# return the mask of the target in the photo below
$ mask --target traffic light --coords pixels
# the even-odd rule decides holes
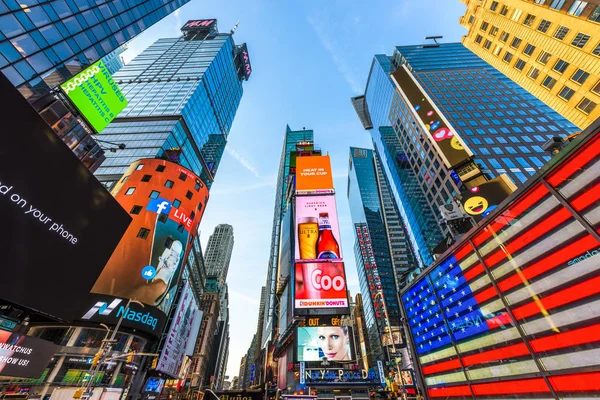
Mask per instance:
[[[158,361],[158,359],[156,356],[152,361],[151,367],[152,369],[156,369]]]
[[[133,362],[134,352],[130,352],[127,357],[126,360],[127,363],[131,363]]]
[[[91,363],[92,367],[96,367],[99,363],[102,356],[102,351],[98,351],[95,355]]]
[[[76,399],[80,399],[82,396],[84,392],[84,389],[82,388],[78,388],[73,395],[73,398]]]

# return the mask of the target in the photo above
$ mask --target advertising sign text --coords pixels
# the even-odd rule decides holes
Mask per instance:
[[[334,188],[329,156],[304,156],[296,158],[296,191],[303,194],[314,193],[332,193]]]
[[[0,331],[0,376],[5,376],[37,379],[41,376],[53,356],[59,347],[50,342],[21,334],[4,331]]]
[[[335,195],[322,195],[320,196],[297,196],[295,213],[296,219],[295,259],[305,261],[331,259],[342,259],[339,229],[335,199]]]
[[[102,61],[98,61],[61,85],[60,88],[90,124],[96,132],[100,132],[129,104],[113,79],[110,73]]]
[[[295,309],[326,308],[347,308],[348,304],[345,275],[344,266],[342,262],[326,262],[322,263],[296,263],[295,268]]]

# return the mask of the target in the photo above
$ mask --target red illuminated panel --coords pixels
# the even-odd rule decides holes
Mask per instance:
[[[561,392],[577,392],[586,391],[584,392],[600,391],[600,372],[594,372],[590,373],[586,373],[568,375],[549,377],[550,382],[556,391]]]
[[[514,310],[514,314],[517,319],[521,319],[541,313],[540,307],[549,310],[584,298],[600,292],[600,276],[594,278],[555,293],[542,299],[537,302],[532,302],[517,308]]]
[[[468,281],[484,272],[484,268],[483,268],[482,264],[478,263],[474,267],[470,269],[466,272],[464,274],[465,279]]]
[[[600,324],[590,326],[559,334],[555,334],[547,337],[530,341],[535,353],[562,348],[600,341]]]
[[[600,200],[600,181],[592,187],[588,189],[584,193],[574,200],[571,201],[571,205],[578,211],[581,211]]]
[[[506,381],[490,383],[473,384],[472,387],[474,394],[482,396],[489,395],[517,394],[526,393],[548,393],[550,390],[545,382],[543,378],[536,378],[534,379],[530,379]]]
[[[454,397],[471,396],[471,391],[467,385],[461,385],[463,386],[458,386],[446,388],[440,388],[428,389],[429,396],[434,398],[445,397]]]
[[[562,163],[553,173],[549,175],[546,179],[552,186],[556,187],[580,170],[600,153],[600,136],[596,134],[596,137],[591,140],[582,148],[576,153],[571,156],[567,161]]]
[[[439,362],[430,366],[423,367],[422,370],[423,374],[428,375],[444,371],[462,368],[458,359],[448,361],[444,362]]]

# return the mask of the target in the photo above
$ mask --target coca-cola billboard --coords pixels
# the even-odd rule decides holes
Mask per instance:
[[[335,199],[335,195],[322,195],[318,196],[296,196],[296,222],[295,257],[296,261],[305,261],[342,260],[342,255],[340,241],[340,237],[336,207]]]
[[[308,309],[348,309],[348,299],[344,266],[343,262],[322,262],[318,263],[295,263],[295,310]]]

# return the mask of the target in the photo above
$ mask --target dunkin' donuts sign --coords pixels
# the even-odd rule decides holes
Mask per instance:
[[[296,263],[295,268],[295,306],[297,309],[318,308],[344,308],[348,306],[345,275],[343,262],[326,262],[322,263]]]

